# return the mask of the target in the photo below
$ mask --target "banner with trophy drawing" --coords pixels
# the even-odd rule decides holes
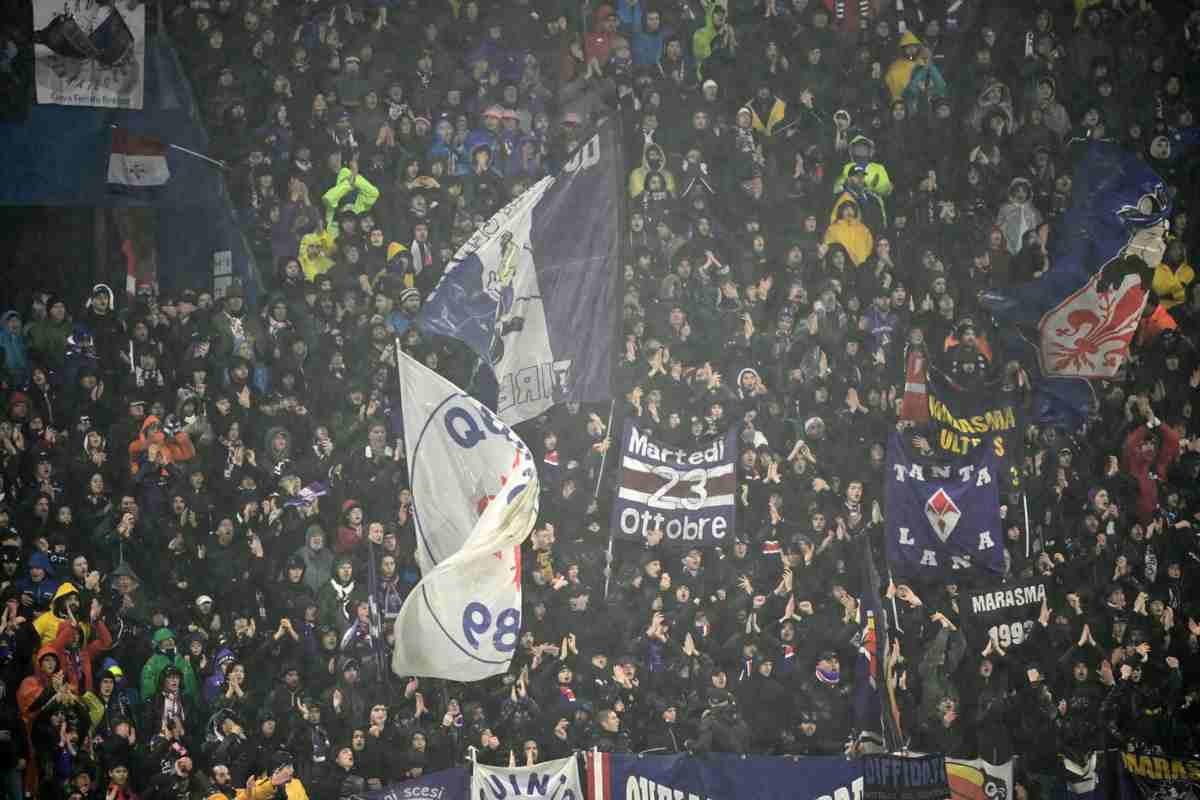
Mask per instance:
[[[145,49],[145,0],[35,0],[33,7],[36,95],[38,104],[97,107],[130,110],[143,109]]]

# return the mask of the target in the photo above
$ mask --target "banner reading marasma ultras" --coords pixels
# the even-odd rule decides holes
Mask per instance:
[[[999,387],[977,390],[960,390],[952,388],[933,372],[928,381],[929,424],[934,428],[930,443],[940,452],[950,455],[965,455],[980,447],[990,447],[999,467],[997,477],[1001,491],[1019,490],[1021,469],[1024,458],[1023,436],[1024,432],[1023,395],[1017,392],[1003,391]]]

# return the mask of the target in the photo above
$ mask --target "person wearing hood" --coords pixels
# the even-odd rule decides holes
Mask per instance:
[[[73,612],[68,612],[68,619],[63,621],[58,626],[54,641],[50,645],[59,657],[59,662],[68,682],[82,691],[90,691],[94,688],[93,675],[93,665],[98,656],[112,647],[113,639],[101,615],[101,606],[98,600],[92,599],[87,626],[75,620]],[[94,631],[96,637],[89,642],[87,636],[89,631]]]
[[[1015,129],[1016,123],[1011,93],[1007,85],[998,79],[992,78],[986,82],[982,89],[977,94],[974,107],[968,112],[965,122],[968,129],[976,135],[981,135],[985,133],[985,123],[991,113],[998,110],[1003,114],[1006,124],[1006,129],[1010,131]]]
[[[23,325],[19,312],[10,309],[0,317],[0,348],[3,358],[3,374],[9,386],[23,386],[28,382],[30,370],[29,355],[23,331]]]
[[[66,303],[61,296],[52,295],[46,302],[47,316],[33,323],[28,332],[29,349],[32,354],[53,370],[61,370],[65,362],[67,340],[73,330],[73,324],[69,317]]]
[[[839,245],[844,248],[849,259],[857,267],[871,255],[874,245],[873,234],[860,217],[860,206],[851,198],[844,195],[835,206],[831,214],[831,223],[828,228],[822,244],[819,249],[819,255],[823,258],[832,246]]]
[[[1071,125],[1071,119],[1065,107],[1057,98],[1057,82],[1053,75],[1045,74],[1037,74],[1033,89],[1033,106],[1040,110],[1042,123],[1051,131],[1058,136],[1060,141],[1065,138],[1070,131]]]
[[[317,593],[305,582],[306,562],[298,555],[294,554],[289,557],[284,565],[282,577],[274,586],[272,592],[272,606],[275,616],[282,618],[300,618],[306,605],[310,603],[316,604]]]
[[[210,674],[205,678],[202,690],[202,701],[206,707],[214,707],[225,692],[229,671],[237,661],[235,654],[229,648],[223,647],[216,652]]]
[[[14,586],[21,597],[22,604],[26,603],[25,596],[29,597],[28,605],[34,609],[49,609],[60,587],[60,582],[55,576],[55,572],[48,554],[38,549],[29,558],[29,573],[15,581]]]
[[[1026,231],[1036,230],[1041,226],[1043,219],[1033,202],[1033,194],[1031,182],[1023,177],[1016,177],[1010,182],[1007,201],[998,209],[996,220],[996,225],[1003,234],[1011,255],[1016,256],[1021,249]]]
[[[136,690],[125,686],[123,669],[110,657],[104,660],[102,671],[94,677],[94,687],[83,695],[83,701],[87,708],[92,724],[92,734],[107,740],[112,734],[112,729],[118,719],[128,719],[133,717],[137,699]]]
[[[79,321],[92,337],[99,362],[107,373],[112,374],[121,362],[119,355],[121,344],[125,337],[125,329],[115,310],[115,296],[112,290],[107,284],[99,283],[93,287],[84,313]]]
[[[899,42],[900,54],[887,69],[884,79],[892,100],[905,99],[911,114],[925,109],[925,103],[936,97],[945,97],[947,93],[946,83],[937,67],[931,63],[929,52],[911,31],[905,31]]]
[[[1187,248],[1181,240],[1176,239],[1168,242],[1160,263],[1155,268],[1152,285],[1152,289],[1162,306],[1169,311],[1187,300],[1188,289],[1195,280],[1195,272],[1187,258]]]
[[[159,691],[163,675],[170,666],[178,670],[182,680],[182,692],[189,702],[195,702],[198,697],[198,689],[197,680],[187,657],[176,649],[176,636],[170,628],[159,628],[153,635],[154,652],[144,665],[141,676],[141,693],[143,698],[151,698]]]
[[[56,589],[48,610],[34,618],[33,624],[43,646],[51,644],[56,640],[61,625],[75,623],[80,607],[80,597],[75,585],[68,581],[60,584]],[[81,644],[86,644],[91,632],[88,624],[82,624],[81,629]]]
[[[344,630],[352,620],[348,606],[354,601],[365,601],[368,596],[368,587],[361,581],[355,581],[353,558],[348,554],[343,554],[334,561],[332,577],[319,589],[317,597],[320,621],[324,624],[329,625],[340,631]]]
[[[61,667],[61,658],[52,647],[44,646],[38,650],[33,673],[24,679],[18,688],[16,700],[24,726],[29,748],[25,757],[26,763],[24,778],[26,792],[30,796],[37,797],[40,774],[38,753],[34,749],[34,727],[43,713],[54,709],[63,710],[82,703],[77,692],[79,688],[69,683]]]
[[[835,194],[842,192],[854,167],[860,167],[864,177],[865,189],[883,199],[892,194],[894,188],[886,167],[880,162],[875,160],[876,145],[873,140],[862,134],[855,134],[848,143],[852,160],[845,164],[834,186]]]
[[[338,555],[351,554],[362,543],[365,537],[366,528],[362,506],[357,500],[347,499],[342,506],[343,524],[339,527],[334,550]]]
[[[326,533],[319,523],[314,522],[308,526],[305,532],[305,545],[293,554],[303,562],[305,569],[303,577],[304,582],[312,592],[317,593],[329,582],[333,573],[334,553],[325,546]]]
[[[848,165],[844,180],[839,182],[834,207],[834,215],[844,202],[853,202],[858,206],[863,222],[871,232],[886,232],[888,220],[886,203],[883,196],[871,185],[870,167],[855,162]],[[887,179],[885,171],[882,180],[886,183]],[[879,178],[877,174],[876,179],[878,184]]]
[[[130,468],[136,475],[146,462],[164,468],[172,464],[189,461],[196,456],[196,451],[187,433],[178,427],[178,421],[169,416],[165,422],[155,415],[149,415],[143,419],[139,436],[129,446]]]

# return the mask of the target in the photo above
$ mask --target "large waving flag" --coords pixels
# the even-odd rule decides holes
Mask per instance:
[[[533,456],[523,442],[495,415],[444,378],[401,353],[400,373],[406,449],[414,504],[413,520],[417,535],[417,558],[424,577],[406,600],[396,620],[392,667],[395,674],[472,681],[507,672],[516,647],[522,620],[520,548],[537,518],[539,489]]]
[[[425,331],[462,339],[493,369],[498,385],[497,412],[510,425],[535,417],[557,402],[569,400],[594,402],[608,399],[616,314],[620,307],[617,289],[620,266],[620,204],[623,169],[618,125],[606,122],[572,154],[559,173],[542,179],[498,212],[460,248],[422,310],[421,325]]]
[[[1146,300],[1149,273],[1160,261],[1165,245],[1164,234],[1172,206],[1163,180],[1132,153],[1111,142],[1080,140],[1071,144],[1074,178],[1070,208],[1052,232],[1047,271],[1035,280],[1015,288],[984,291],[981,300],[1008,336],[1006,342],[1018,354],[1025,350],[1028,363],[1038,365],[1039,418],[1061,417],[1080,421],[1087,416],[1092,396],[1089,379],[1114,377],[1125,361]]]

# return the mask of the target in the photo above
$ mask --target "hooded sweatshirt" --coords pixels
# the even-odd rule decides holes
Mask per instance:
[[[0,317],[0,348],[3,352],[4,361],[3,365],[10,384],[15,385],[23,385],[28,381],[30,372],[27,347],[23,333],[18,329],[17,333],[11,333],[8,329],[9,320],[15,318],[20,322],[20,314],[14,310],[9,310]]]
[[[197,679],[189,661],[178,649],[168,652],[161,649],[162,643],[168,639],[175,639],[175,634],[169,628],[160,628],[153,636],[155,651],[143,668],[141,678],[141,692],[144,699],[152,698],[158,692],[161,674],[167,667],[173,665],[181,671],[183,677],[181,691],[190,701],[195,702],[198,696]]]
[[[53,643],[58,635],[60,626],[65,623],[70,623],[65,611],[65,598],[71,595],[79,595],[76,588],[71,582],[63,582],[58,587],[53,596],[50,609],[39,615],[35,618],[33,624],[40,638],[41,645],[45,646]],[[85,622],[81,622],[85,644],[90,632],[90,627]]]

